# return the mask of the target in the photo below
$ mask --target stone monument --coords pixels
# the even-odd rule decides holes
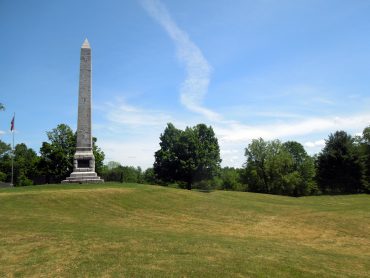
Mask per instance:
[[[95,158],[93,154],[92,136],[91,127],[91,53],[91,49],[88,41],[86,38],[81,48],[80,63],[79,90],[78,105],[77,139],[76,150],[74,157],[74,169],[70,176],[61,182],[63,183],[96,183],[105,182],[95,173]]]

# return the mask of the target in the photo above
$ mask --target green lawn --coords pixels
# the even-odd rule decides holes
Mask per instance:
[[[298,277],[370,277],[370,195],[326,196],[297,198],[249,193],[216,191],[209,193],[181,190],[156,186],[129,184],[108,184],[101,185],[59,185],[0,189],[0,277]]]

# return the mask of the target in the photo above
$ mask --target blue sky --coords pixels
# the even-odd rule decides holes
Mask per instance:
[[[46,132],[64,122],[76,130],[79,63],[80,48],[86,36],[92,48],[93,78],[93,133],[106,155],[106,162],[113,160],[128,165],[150,167],[154,160],[153,154],[159,147],[159,137],[168,122],[173,122],[178,129],[204,122],[213,127],[219,140],[223,165],[240,167],[244,161],[244,149],[253,138],[295,140],[303,144],[310,155],[319,152],[329,134],[339,129],[356,135],[370,124],[370,1],[361,0],[335,1],[234,0],[192,1],[145,0],[141,1],[34,1],[0,0],[0,102],[6,105],[6,111],[0,112],[0,139],[11,143],[10,124],[12,113],[16,113],[16,143],[23,142],[38,151],[42,142],[47,140]]]

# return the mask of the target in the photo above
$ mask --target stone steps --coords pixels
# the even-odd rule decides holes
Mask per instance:
[[[72,172],[69,178],[68,176],[65,181],[64,179],[62,182],[63,183],[102,183],[105,181],[99,177],[95,172]]]

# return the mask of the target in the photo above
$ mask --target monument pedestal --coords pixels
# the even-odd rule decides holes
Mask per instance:
[[[61,182],[64,183],[101,183],[105,181],[99,177],[95,171],[95,159],[92,151],[79,151],[77,150],[74,156],[74,169],[70,176]]]

